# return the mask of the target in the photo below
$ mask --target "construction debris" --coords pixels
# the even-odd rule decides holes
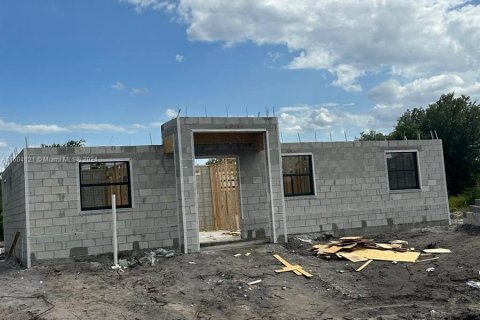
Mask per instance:
[[[361,271],[368,266],[373,260],[369,260],[360,267],[355,271],[359,272]]]
[[[280,256],[275,254],[276,255],[272,255],[285,266],[283,269],[279,270],[275,270],[276,273],[280,273],[292,271],[293,272],[297,275],[303,275],[308,278],[314,277],[313,276],[313,275],[307,272],[299,265],[293,265],[291,264]]]
[[[125,259],[120,259],[118,262],[118,264],[120,267],[127,268],[129,265],[128,261]]]
[[[223,232],[222,235],[229,235],[237,237],[238,237],[242,234],[238,231],[231,231],[227,232]]]
[[[440,258],[438,257],[434,257],[436,258],[432,258],[421,260],[417,260],[416,263],[426,262],[431,261],[437,260]]]
[[[248,285],[254,285],[262,282],[261,278],[260,280],[256,280],[248,283]]]
[[[447,254],[451,253],[451,250],[444,248],[435,248],[433,249],[425,249],[422,251],[426,253],[437,254]]]
[[[295,238],[302,242],[309,243],[307,244],[312,244],[313,242],[313,240],[300,238]]]
[[[15,247],[20,236],[20,232],[16,232],[14,238],[13,242],[10,248],[7,256],[6,259],[7,260],[11,257],[15,249]]]
[[[415,262],[421,254],[418,252],[413,252],[403,246],[408,244],[408,241],[396,240],[385,243],[377,243],[372,239],[367,239],[360,236],[355,236],[353,237],[345,237],[341,238],[337,241],[331,241],[327,244],[321,244],[313,245],[312,249],[319,255],[326,258],[338,257],[347,259],[352,262],[363,262],[371,260],[376,260],[402,262]]]
[[[468,281],[466,284],[470,286],[475,288],[480,289],[480,281]]]
[[[145,253],[145,256],[139,259],[138,262],[142,263],[143,262],[147,261],[153,266],[154,266],[158,258],[158,257],[171,258],[175,256],[175,251],[173,250],[168,250],[161,248]],[[133,265],[136,263],[134,262],[129,262],[129,265]]]

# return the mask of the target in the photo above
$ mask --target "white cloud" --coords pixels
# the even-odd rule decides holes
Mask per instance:
[[[8,143],[4,141],[0,141],[0,149],[3,148],[7,148],[8,147]]]
[[[337,80],[333,81],[331,85],[337,86],[343,88],[347,91],[354,92],[358,92],[362,91],[362,87],[357,82],[358,77],[365,74],[365,72],[360,70],[353,66],[344,64],[336,66],[332,69],[330,69],[330,72],[336,74]]]
[[[164,123],[165,122],[153,122],[148,126],[155,128],[161,128]]]
[[[445,74],[437,75],[427,78],[419,78],[403,84],[394,79],[390,79],[377,85],[368,92],[369,97],[378,103],[396,105],[400,104],[415,107],[427,104],[436,101],[443,93],[454,92],[457,94],[464,94],[474,96],[480,96],[480,83],[474,79],[466,79],[464,75],[452,74]]]
[[[148,88],[132,88],[131,92],[130,90],[130,95],[145,95],[149,93],[150,92]]]
[[[6,122],[0,119],[0,131],[8,131],[22,133],[31,133],[44,134],[57,133],[69,131],[67,128],[54,124],[20,124],[13,122]]]
[[[344,105],[337,105],[322,104],[318,105],[301,105],[282,107],[279,111],[279,121],[281,129],[287,133],[311,133],[317,131],[343,131],[343,128],[359,128],[362,130],[369,128],[374,128],[383,125],[373,114],[357,114],[345,111],[348,106]]]
[[[300,0],[252,0],[222,1],[180,0],[178,11],[181,18],[187,25],[187,33],[190,40],[211,42],[222,41],[228,46],[241,42],[250,41],[260,45],[285,45],[294,57],[286,67],[294,69],[317,69],[327,71],[337,78],[332,84],[354,92],[362,90],[358,80],[367,75],[387,70],[391,70],[391,76],[401,81],[411,82],[420,78],[428,78],[455,73],[464,80],[467,87],[475,85],[479,78],[478,74],[468,79],[463,75],[480,67],[480,51],[477,46],[480,41],[480,6],[465,0],[409,0],[395,1],[373,0],[326,0],[322,1]]]
[[[169,108],[165,111],[165,115],[169,118],[176,118],[178,112],[173,109]]]
[[[276,63],[277,61],[283,57],[283,53],[276,51],[269,51],[268,53],[267,51],[267,56],[266,60],[267,64],[271,64],[272,65]]]
[[[125,126],[106,123],[79,123],[81,124],[72,125],[70,128],[73,130],[77,130],[95,132],[105,132],[105,131],[109,132],[130,133],[134,133],[141,129],[147,128],[144,126],[139,124],[127,125]]]
[[[146,9],[151,9],[161,11],[171,12],[171,11],[175,10],[176,6],[176,4],[172,1],[150,0],[118,0],[121,2],[130,4],[134,6],[136,12],[139,13]]]
[[[179,54],[176,54],[175,59],[176,62],[181,63],[184,61],[184,56]]]
[[[134,129],[145,129],[146,127],[145,125],[139,124],[133,124],[129,126],[129,128]]]
[[[126,87],[122,82],[118,81],[114,83],[111,87],[113,90],[117,90],[121,91],[126,89]]]

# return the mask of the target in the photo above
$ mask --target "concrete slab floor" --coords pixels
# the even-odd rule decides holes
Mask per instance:
[[[200,242],[201,244],[206,243],[220,243],[229,242],[240,241],[242,237],[238,236],[229,234],[230,230],[216,230],[214,231],[200,231],[199,234]]]

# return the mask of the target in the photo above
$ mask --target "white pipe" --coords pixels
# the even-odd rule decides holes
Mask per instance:
[[[113,268],[118,268],[118,252],[117,233],[117,224],[116,205],[116,195],[112,193],[112,210],[113,230],[113,248],[114,254],[113,252],[114,258],[114,264]]]

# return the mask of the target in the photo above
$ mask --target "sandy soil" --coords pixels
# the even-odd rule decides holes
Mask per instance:
[[[146,262],[121,272],[110,270],[107,256],[92,258],[88,261],[65,262],[23,270],[9,263],[0,263],[0,319],[12,320],[23,319],[480,319],[480,290],[466,285],[467,280],[479,280],[480,260],[480,231],[459,226],[425,229],[393,235],[376,235],[375,240],[404,239],[418,250],[433,246],[450,248],[454,254],[440,256],[438,261],[413,264],[375,261],[360,273],[353,270],[362,263],[355,264],[344,260],[324,260],[312,255],[309,244],[294,239],[286,246],[268,244],[235,250],[207,251],[197,254],[181,255],[168,259],[162,258],[153,266]],[[315,275],[310,280],[290,273],[275,274],[274,270],[282,267],[271,255],[276,252],[292,263],[300,264]],[[250,256],[233,257],[233,254],[251,252]],[[250,286],[246,283],[261,278],[261,283]],[[428,267],[434,267],[436,271],[426,272]]]

